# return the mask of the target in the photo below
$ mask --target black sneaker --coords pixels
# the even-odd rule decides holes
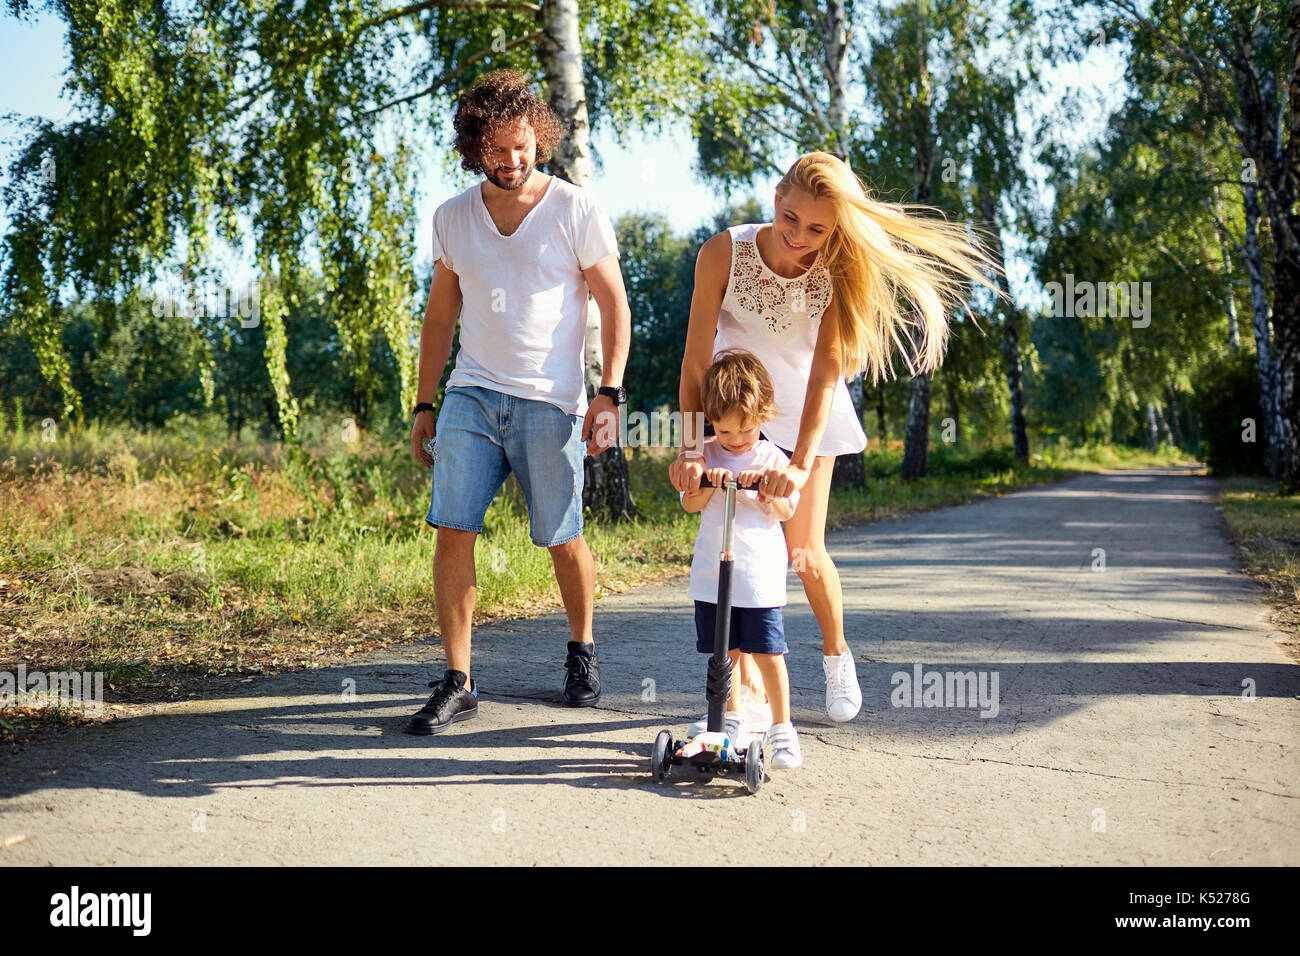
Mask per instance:
[[[471,681],[468,690],[465,686],[467,677],[464,672],[449,670],[441,680],[430,682],[428,686],[435,688],[424,707],[410,718],[405,732],[411,734],[426,735],[438,733],[453,722],[470,719],[477,716],[478,706],[475,684]]]
[[[564,702],[570,706],[592,706],[600,699],[600,687],[598,665],[593,644],[580,644],[570,641],[568,645],[568,657],[564,666],[567,672],[563,694]]]

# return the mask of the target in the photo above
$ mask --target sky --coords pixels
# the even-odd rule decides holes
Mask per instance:
[[[613,219],[632,212],[661,212],[679,235],[689,233],[725,206],[725,195],[700,183],[691,168],[695,152],[688,128],[683,124],[661,138],[632,133],[627,147],[621,147],[601,130],[593,134],[593,147],[603,162],[590,187],[602,209]],[[0,14],[0,116],[9,112],[65,120],[71,116],[70,102],[61,95],[61,73],[67,63],[62,21],[47,13],[31,23]],[[1050,73],[1048,94],[1030,109],[1047,110],[1068,88],[1082,93],[1084,104],[1068,128],[1053,132],[1077,145],[1099,134],[1104,127],[1107,114],[1121,102],[1123,59],[1119,49],[1099,46],[1088,50],[1082,63],[1068,63]],[[460,191],[470,182],[447,179],[442,172],[443,161],[430,137],[428,153],[421,157],[423,170],[419,180],[418,222],[429,225],[436,205]],[[1014,289],[1023,306],[1041,300],[1041,290],[1031,276],[1027,249],[1012,235],[1007,242],[1008,270]],[[253,278],[248,258],[235,256],[220,265],[218,274],[238,276],[233,281],[238,286]],[[425,274],[430,260],[430,229],[422,227],[417,234],[417,274]],[[4,178],[13,151],[14,127],[5,123],[0,148],[0,179]],[[769,215],[775,178],[754,190]],[[778,167],[793,160],[794,154],[776,160]],[[7,228],[8,214],[0,216],[0,229]],[[1050,202],[1050,191],[1043,191],[1044,209]],[[738,201],[747,193],[741,190],[732,197]]]

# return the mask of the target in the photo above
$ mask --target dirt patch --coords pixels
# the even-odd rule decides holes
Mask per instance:
[[[0,600],[20,595],[26,587],[69,592],[81,589],[98,601],[113,604],[122,603],[130,596],[144,603],[160,603],[164,600],[185,607],[205,606],[213,602],[215,591],[226,605],[240,606],[248,601],[242,589],[224,585],[216,585],[198,575],[186,572],[160,574],[144,567],[127,565],[111,568],[96,568],[84,565],[75,565],[67,569],[45,569],[11,572],[0,578]]]

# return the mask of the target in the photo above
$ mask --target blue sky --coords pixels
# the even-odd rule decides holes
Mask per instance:
[[[695,151],[685,124],[663,137],[650,139],[634,133],[626,149],[598,131],[593,142],[604,163],[590,186],[602,208],[614,219],[628,212],[658,211],[665,214],[678,234],[693,230],[725,205],[724,195],[699,183],[690,169]],[[33,23],[0,15],[0,114],[13,112],[62,120],[69,116],[70,102],[61,97],[61,73],[67,61],[62,21],[46,13]],[[1082,92],[1086,105],[1070,128],[1058,134],[1078,145],[1101,132],[1108,111],[1118,105],[1122,92],[1122,52],[1112,47],[1090,50],[1082,64],[1066,64],[1051,73],[1048,95],[1035,108],[1045,111],[1067,88]],[[468,185],[469,180],[450,180],[442,174],[443,157],[436,154],[431,142],[420,183],[419,222],[429,223],[436,205]],[[1013,286],[1024,305],[1042,295],[1030,276],[1024,248],[1010,236],[1007,251]],[[427,267],[430,252],[429,229],[420,228],[416,253],[421,270]],[[246,262],[231,260],[220,272],[238,275],[237,283],[248,281],[252,272]],[[758,199],[769,211],[774,180],[757,188]],[[8,142],[0,146],[0,177],[13,150]],[[787,157],[776,157],[776,164],[783,167],[795,158],[793,153]],[[6,140],[13,135],[12,127],[5,127]],[[6,215],[0,221],[0,229],[8,225]]]

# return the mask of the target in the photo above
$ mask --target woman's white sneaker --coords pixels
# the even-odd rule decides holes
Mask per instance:
[[[855,663],[851,651],[847,651],[837,656],[823,656],[823,666],[826,683],[826,710],[831,719],[838,722],[845,722],[853,719],[858,713],[862,704],[862,696],[856,673]]]
[[[778,769],[790,769],[800,767],[803,761],[796,730],[791,723],[773,724],[765,737],[764,750],[771,767]]]

